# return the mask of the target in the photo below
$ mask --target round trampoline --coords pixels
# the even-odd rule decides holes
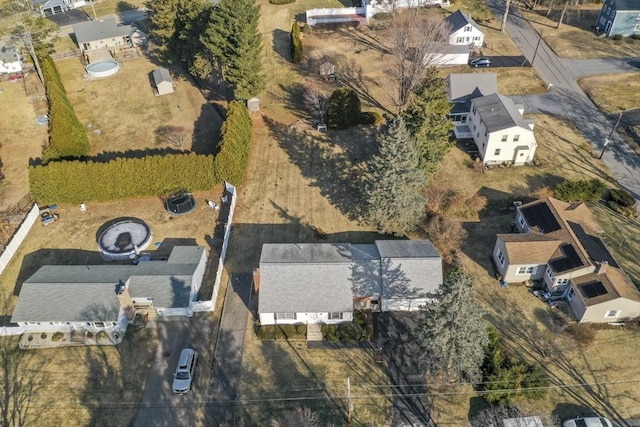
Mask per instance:
[[[85,68],[87,72],[90,76],[95,78],[106,77],[110,76],[118,72],[120,67],[118,62],[114,60],[102,60],[87,65]]]
[[[181,193],[172,196],[167,199],[166,203],[166,207],[169,212],[175,215],[181,215],[186,214],[194,210],[196,206],[196,202],[192,194],[186,193]]]
[[[98,239],[98,245],[104,257],[110,260],[123,260],[135,258],[137,254],[148,246],[152,238],[152,234],[148,225],[142,220],[135,218],[123,218],[106,223],[101,229]]]

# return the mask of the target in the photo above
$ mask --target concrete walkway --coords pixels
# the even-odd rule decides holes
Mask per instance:
[[[540,44],[533,66],[544,82],[552,86],[546,95],[526,95],[513,98],[525,106],[526,112],[540,112],[568,117],[584,135],[596,152],[601,152],[605,142],[615,125],[615,117],[609,117],[600,111],[585,94],[575,80],[584,74],[589,67],[602,70],[607,73],[637,70],[638,61],[633,59],[626,62],[614,59],[608,61],[608,65],[602,65],[608,60],[589,60],[578,66],[576,61],[566,61],[557,57],[543,39]],[[618,134],[614,133],[602,159],[620,185],[632,193],[638,202],[636,206],[640,207],[640,158],[622,139]],[[527,21],[518,15],[517,8],[511,7],[506,29],[515,43],[527,58],[532,58],[539,36]],[[503,2],[496,0],[488,0],[488,4],[499,20],[505,11]]]

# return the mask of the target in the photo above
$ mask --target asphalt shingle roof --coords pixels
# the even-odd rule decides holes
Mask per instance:
[[[112,16],[95,21],[88,21],[72,25],[78,45],[82,45],[82,43],[111,38],[126,36],[132,33],[133,29],[131,25],[126,25],[118,26]]]
[[[473,99],[471,104],[476,108],[481,119],[489,132],[493,132],[498,131],[516,126],[530,130],[530,121],[524,119],[511,99],[496,93]]]
[[[476,22],[469,16],[464,14],[461,10],[458,10],[445,19],[451,27],[451,32],[454,32],[470,24],[477,28],[478,26]]]

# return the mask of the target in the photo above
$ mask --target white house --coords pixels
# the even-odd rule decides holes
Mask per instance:
[[[305,323],[339,323],[352,320],[354,298],[361,303],[365,300],[372,307],[386,311],[404,311],[417,310],[426,303],[428,294],[437,290],[442,282],[442,260],[430,241],[399,241],[377,241],[373,244],[348,244],[328,243],[306,244],[264,244],[260,260],[259,279],[258,312],[261,325]]]
[[[454,123],[454,134],[457,139],[472,139],[472,134],[468,124],[468,117],[471,110],[471,100],[477,98],[491,94],[497,93],[498,88],[497,77],[496,73],[451,73],[446,79],[448,99],[452,104],[452,108],[448,117]]]
[[[130,35],[134,32],[134,28],[130,25],[118,25],[113,17],[106,17],[99,20],[83,22],[73,25],[73,29],[77,43],[81,51],[85,51],[105,48],[118,47],[129,47],[131,43]]]
[[[449,37],[449,44],[454,45],[461,45],[468,46],[472,48],[483,46],[484,38],[484,33],[480,30],[478,25],[469,15],[465,15],[460,9],[445,19],[451,28],[451,30]]]
[[[81,7],[89,3],[84,0],[36,0],[32,1],[34,8],[38,10],[42,16],[54,15],[59,13],[63,13],[69,10]]]
[[[197,246],[175,246],[166,260],[143,261],[136,265],[50,265],[42,267],[22,284],[17,302],[11,321],[18,324],[27,332],[58,331],[65,332],[82,330],[95,332],[103,330],[125,331],[134,309],[156,309],[159,316],[188,316],[192,314],[191,305],[196,300],[204,275],[207,257],[205,248]]]
[[[484,165],[495,165],[499,164],[516,165],[522,165],[533,160],[537,146],[533,130],[534,126],[533,120],[525,119],[522,115],[524,111],[523,106],[514,104],[512,100],[504,96],[496,93],[471,99],[471,111],[468,117],[468,127],[472,137],[479,151],[480,156]]]
[[[514,234],[498,234],[493,252],[494,261],[502,280],[507,283],[520,283],[530,280],[541,281],[548,290],[559,299],[567,301],[579,322],[605,323],[623,321],[640,317],[640,293],[619,265],[604,243],[588,225],[597,224],[586,205],[579,203],[567,203],[551,198],[546,198],[517,207],[516,224],[520,233]]]
[[[2,47],[0,50],[0,75],[5,74],[21,74],[23,69],[23,62],[17,49],[13,47]]]

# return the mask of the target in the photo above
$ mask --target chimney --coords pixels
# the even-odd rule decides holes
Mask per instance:
[[[259,268],[254,268],[253,271],[253,278],[254,292],[256,292],[259,290],[260,284],[260,275]]]
[[[118,299],[121,306],[125,312],[127,319],[130,321],[134,320],[135,316],[135,310],[133,304],[133,302],[127,287],[121,280],[116,286],[116,294]]]
[[[606,261],[600,261],[602,262],[598,262],[597,265],[595,273],[597,275],[604,274],[606,271],[608,266],[608,262]]]

